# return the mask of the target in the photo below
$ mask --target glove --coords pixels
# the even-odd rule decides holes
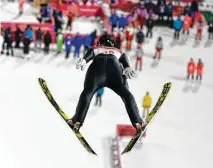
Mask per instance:
[[[130,67],[128,67],[123,70],[125,71],[123,71],[125,76],[129,79],[132,79],[130,78],[134,77],[135,73]]]
[[[81,58],[79,58],[76,63],[76,69],[77,69],[81,68],[82,72],[85,68],[86,66],[86,60]]]

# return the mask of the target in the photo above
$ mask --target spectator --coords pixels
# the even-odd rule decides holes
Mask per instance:
[[[190,76],[192,80],[194,80],[195,66],[196,66],[194,61],[193,58],[191,58],[187,65],[187,80],[189,80]]]
[[[84,40],[84,54],[91,48],[92,38],[90,34],[87,34],[84,38],[83,42]]]
[[[6,50],[7,50],[6,54],[9,55],[9,48],[11,50],[11,54],[13,55],[12,40],[11,42],[12,39],[11,28],[9,27],[5,29],[3,33],[3,36],[4,40],[3,41],[1,54],[4,54],[5,46],[6,44]]]
[[[100,107],[102,104],[102,97],[104,92],[104,88],[102,88],[98,90],[96,94],[96,99],[95,106],[97,106],[99,104]]]
[[[166,14],[166,5],[165,7],[164,2],[161,2],[160,6],[158,8],[158,12],[157,13],[159,17],[158,19],[160,24],[163,24],[164,20],[165,12]]]
[[[203,63],[201,59],[198,59],[198,62],[196,67],[197,73],[196,80],[200,79],[199,80],[201,81],[202,80],[203,68],[204,67]]]
[[[117,28],[115,29],[114,30],[112,34],[113,37],[116,43],[115,47],[119,49],[121,49],[122,42],[123,40],[123,35],[122,37],[123,33],[123,32],[118,30]]]
[[[37,18],[40,23],[43,22],[47,23],[51,23],[51,8],[49,4],[41,4],[40,7],[40,12],[38,17],[37,15]]]
[[[127,23],[127,19],[122,13],[121,17],[118,18],[119,28],[120,29],[125,29]]]
[[[163,48],[163,40],[161,36],[159,37],[158,38],[156,44],[156,52],[153,58],[154,59],[156,59],[158,56],[158,59],[161,59],[161,55]]]
[[[141,5],[137,11],[138,15],[138,18],[137,19],[141,28],[143,28],[145,21],[146,21],[147,11],[144,5],[145,4],[141,4]]]
[[[66,28],[67,31],[69,29],[70,32],[72,29],[72,23],[74,19],[74,14],[70,11],[68,14],[68,20]]]
[[[115,28],[112,33],[112,37],[114,38],[114,41],[118,35],[119,31],[119,29],[117,28]]]
[[[139,29],[137,33],[136,34],[136,41],[138,45],[142,45],[144,41],[144,37],[145,39],[144,34],[142,30],[143,29]]]
[[[116,45],[115,46],[116,48],[121,49],[121,43],[122,39],[121,38],[121,34],[118,32],[116,37],[115,38]]]
[[[26,0],[18,0],[19,8],[19,15],[22,15],[23,13],[23,9],[25,1]]]
[[[187,4],[184,8],[183,14],[186,15],[192,16],[191,15],[191,9],[190,4]]]
[[[44,36],[44,40],[43,38],[44,44],[44,52],[45,54],[49,54],[49,47],[52,42],[52,38],[50,33],[48,30]]]
[[[174,21],[173,25],[174,31],[175,29],[174,36],[174,40],[179,40],[180,36],[180,32],[182,28],[182,21],[180,17],[178,17],[178,19]]]
[[[28,37],[30,40],[31,43],[33,40],[33,31],[31,26],[29,25],[28,24],[24,32],[24,36],[28,36]]]
[[[187,37],[189,35],[190,31],[191,22],[191,18],[187,13],[184,17],[183,24],[183,33],[184,35],[186,31],[187,33]]]
[[[193,0],[191,4],[191,8],[190,6],[191,10],[192,14],[191,12],[192,18],[192,27],[194,25],[196,13],[199,11],[199,6],[197,0]]]
[[[135,23],[134,23],[137,18],[136,16],[136,12],[134,10],[130,13],[129,14],[128,16],[127,14],[127,25],[133,25],[131,26],[135,27]]]
[[[35,35],[36,36],[35,43],[35,48],[37,49],[41,49],[42,47],[41,48],[43,36],[43,32],[40,27],[39,29],[38,27],[38,30],[36,30]]]
[[[74,53],[74,57],[79,57],[80,53],[80,50],[83,43],[82,38],[79,33],[77,33],[74,38],[73,41],[74,49],[75,47]]]
[[[209,40],[213,40],[213,16],[210,21],[208,23],[208,38]]]
[[[136,58],[135,71],[139,70],[138,69],[138,63],[140,67],[139,68],[140,71],[142,71],[142,60],[143,62],[142,58],[144,54],[144,52],[141,46],[142,45],[138,45],[136,51]]]
[[[154,20],[150,17],[149,17],[146,22],[147,31],[146,36],[147,37],[151,36],[149,37],[152,38],[153,34],[152,30],[154,26]]]
[[[147,13],[147,18],[150,18],[154,20],[155,18],[155,14],[153,10],[152,9],[148,11],[150,12]]]
[[[7,47],[7,51],[6,55],[9,56],[9,50],[12,52],[10,53],[12,57],[13,55],[14,57],[13,46],[12,44],[13,42],[12,34],[10,32],[8,35]]]
[[[166,2],[166,0],[157,0],[157,7],[159,7],[162,3],[165,4]]]
[[[131,50],[132,46],[132,42],[134,35],[135,31],[134,33],[134,28],[131,26],[129,26],[126,30],[126,50]]]
[[[57,34],[58,30],[58,29],[62,29],[63,19],[62,20],[63,16],[62,18],[62,12],[58,12],[57,10],[53,10],[53,15],[54,21],[55,31]]]
[[[72,44],[72,40],[70,35],[67,35],[66,39],[65,40],[65,46],[66,54],[65,58],[68,59],[69,57],[69,55],[71,51]]]
[[[145,118],[149,115],[149,111],[152,103],[152,100],[149,94],[149,92],[146,92],[146,94],[143,98],[142,104],[143,108],[143,113],[142,117]]]
[[[170,28],[171,26],[172,28],[173,14],[173,7],[172,2],[168,2],[168,4],[166,6],[166,10],[167,22]]]
[[[60,54],[62,51],[63,41],[63,37],[62,30],[60,29],[58,29],[58,31],[56,39],[57,50],[57,54]]]
[[[118,17],[116,13],[117,12],[113,12],[110,17],[110,19],[109,17],[111,25],[112,30],[113,32],[113,29],[117,27],[118,23]]]
[[[149,0],[148,3],[145,4],[145,8],[147,9],[147,12],[151,11],[149,10],[153,11],[155,7],[155,4],[151,2],[153,1],[151,0]]]
[[[201,20],[199,20],[197,26],[196,40],[196,41],[199,40],[200,41],[202,37],[203,25],[203,21]]]
[[[91,33],[90,37],[91,35],[91,41],[92,39],[91,46],[94,46],[95,45],[95,41],[97,37],[97,30],[96,29]]]
[[[117,7],[118,3],[118,0],[109,0],[110,6],[111,11],[115,11]]]
[[[23,33],[19,27],[17,25],[15,33],[15,42],[16,40],[15,48],[20,48],[20,42],[22,41],[22,37]]]
[[[24,55],[28,55],[29,53],[30,45],[31,41],[29,37],[30,36],[25,35],[23,39],[23,51]]]

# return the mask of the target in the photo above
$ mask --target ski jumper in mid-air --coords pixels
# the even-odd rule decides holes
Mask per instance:
[[[100,89],[104,87],[107,87],[111,89],[120,96],[124,103],[129,117],[133,126],[138,130],[143,126],[143,122],[141,117],[140,117],[138,108],[135,100],[133,96],[129,90],[127,82],[127,78],[131,79],[134,75],[134,71],[131,68],[128,61],[127,56],[114,46],[116,45],[114,39],[109,35],[105,34],[100,37],[97,43],[97,47],[89,49],[83,58],[79,58],[77,61],[76,66],[77,69],[85,70],[84,69],[89,61],[93,61],[89,67],[87,71],[84,83],[84,88],[80,96],[78,104],[76,108],[75,115],[71,119],[67,120],[67,124],[74,126],[74,131],[78,131],[83,124],[92,98],[95,93]]]

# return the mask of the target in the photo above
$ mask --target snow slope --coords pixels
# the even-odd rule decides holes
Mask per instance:
[[[92,102],[86,119],[84,125],[81,130],[91,145],[98,154],[98,156],[92,156],[86,152],[64,121],[59,116],[43,94],[37,81],[37,77],[43,77],[48,83],[49,87],[60,106],[70,116],[73,116],[78,99],[83,87],[84,78],[86,71],[81,72],[75,69],[75,60],[64,61],[64,55],[56,56],[52,53],[45,57],[42,53],[35,53],[31,52],[31,60],[1,56],[0,63],[0,167],[5,168],[74,168],[110,168],[108,152],[110,147],[107,143],[107,138],[115,136],[115,128],[117,124],[130,124],[123,103],[119,97],[110,90],[106,89],[103,99],[103,107],[99,108],[93,106],[94,100]],[[147,132],[147,136],[144,140],[142,148],[138,149],[134,149],[131,153],[122,156],[122,164],[123,168],[141,167],[146,168],[168,168],[172,167],[185,168],[198,168],[202,167],[209,168],[213,167],[212,157],[213,153],[212,116],[213,116],[211,107],[213,91],[212,64],[213,46],[205,47],[205,40],[199,46],[194,47],[193,37],[190,37],[185,46],[180,45],[170,46],[172,33],[169,29],[156,28],[153,40],[148,40],[144,45],[145,54],[143,71],[137,75],[135,79],[129,81],[130,89],[134,95],[141,112],[141,100],[146,91],[150,92],[154,102],[156,101],[161,90],[162,84],[168,81],[173,82],[173,87],[169,95],[161,109],[160,113],[152,124]],[[202,58],[205,66],[204,73],[204,79],[200,87],[195,86],[195,84],[186,86],[185,80],[186,64],[191,56],[195,59]],[[154,53],[154,48],[155,40],[159,35],[163,36],[165,45],[163,53],[163,57],[159,65],[153,66],[151,57]],[[22,55],[21,51],[16,51],[16,55]],[[129,55],[134,56],[134,49]],[[134,59],[132,63],[134,67]]]
[[[95,150],[99,154],[98,157],[90,156],[81,145],[64,122],[55,111],[42,92],[37,82],[37,77],[42,77],[46,79],[53,94],[60,105],[71,117],[74,114],[75,108],[81,91],[83,87],[84,76],[86,71],[81,72],[76,70],[74,64],[74,60],[64,61],[63,54],[56,59],[52,54],[45,56],[32,53],[32,60],[26,60],[4,56],[0,57],[0,76],[2,80],[0,84],[0,138],[2,147],[0,151],[0,167],[9,168],[35,168],[39,167],[43,168],[76,167],[82,168],[87,167],[98,168],[107,167],[105,150],[108,148],[104,142],[108,137],[115,136],[115,128],[116,124],[123,124],[130,123],[125,110],[123,103],[118,96],[111,91],[107,89],[104,96],[103,103],[103,107],[99,109],[93,106],[93,101],[83,128],[82,132]],[[150,127],[141,150],[135,149],[130,153],[122,157],[123,168],[128,168],[138,164],[142,167],[148,168],[163,167],[181,167],[185,168],[192,167],[197,168],[202,165],[207,168],[211,168],[213,164],[211,160],[213,144],[213,137],[210,131],[213,129],[211,104],[213,89],[212,67],[211,64],[213,47],[204,48],[202,43],[200,47],[193,49],[190,42],[185,46],[177,46],[169,48],[170,39],[165,37],[165,50],[163,54],[163,58],[157,67],[151,67],[152,60],[148,57],[152,54],[154,40],[144,45],[146,56],[144,59],[144,65],[143,72],[138,74],[137,78],[129,81],[131,91],[132,91],[140,108],[141,98],[147,90],[151,93],[154,102],[155,102],[161,90],[163,83],[167,81],[173,81],[173,87],[159,115]],[[184,79],[185,75],[185,66],[189,57],[202,58],[205,65],[205,71],[203,83],[199,88],[186,88]],[[160,35],[162,31],[156,30]]]

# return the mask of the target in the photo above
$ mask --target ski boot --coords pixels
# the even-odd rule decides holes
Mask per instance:
[[[74,132],[79,132],[79,130],[82,125],[80,122],[75,122],[75,125],[72,120],[73,119],[68,119],[70,120],[67,120],[68,125],[70,125],[72,127]]]
[[[144,120],[141,125],[140,123],[135,123],[134,127],[136,128],[136,132],[141,132],[141,131],[144,126],[145,128],[147,124]]]

